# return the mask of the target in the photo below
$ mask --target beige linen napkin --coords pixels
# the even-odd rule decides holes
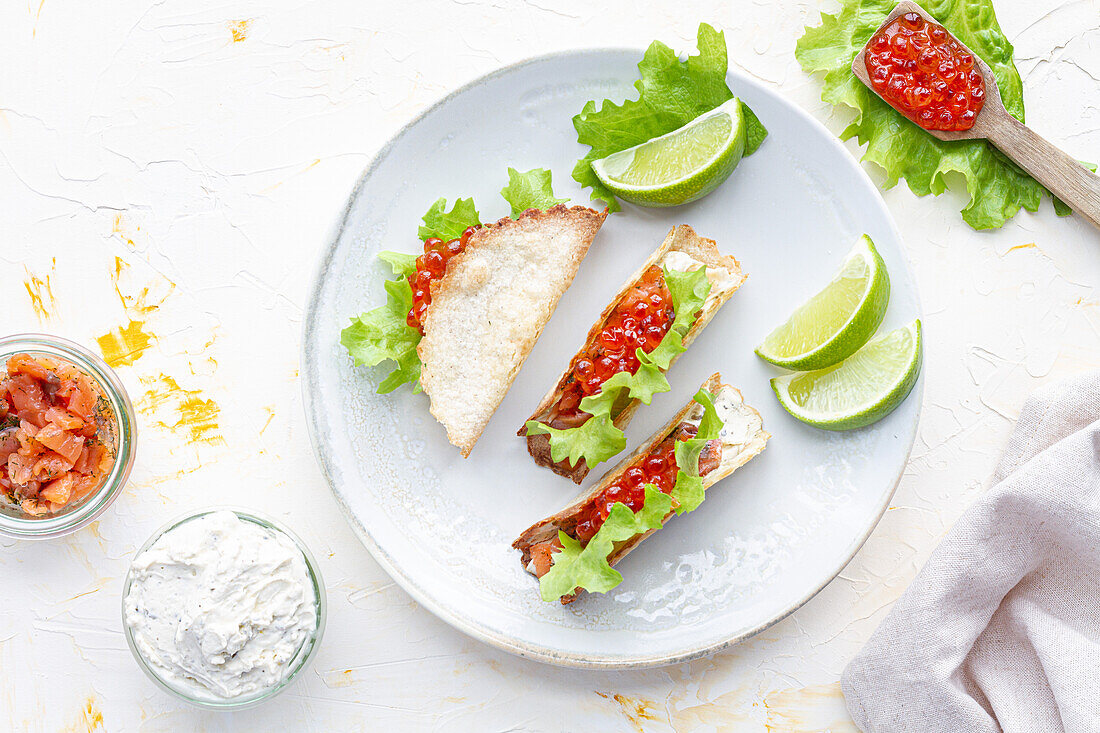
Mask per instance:
[[[1100,373],[1091,373],[1041,388],[1027,401],[995,475],[993,487],[961,517],[864,648],[843,672],[842,686],[851,715],[863,731],[998,731],[1015,732],[1100,731]]]

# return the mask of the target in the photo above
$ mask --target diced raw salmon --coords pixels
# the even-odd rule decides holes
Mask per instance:
[[[73,490],[69,501],[78,501],[98,487],[101,482],[102,478],[99,474],[94,475],[76,474],[70,473],[69,475],[73,477]]]
[[[81,474],[89,474],[98,469],[103,460],[107,451],[105,447],[99,443],[94,443],[84,447],[79,458],[73,466],[73,470]]]
[[[86,440],[81,436],[74,435],[62,429],[53,423],[48,423],[34,436],[37,441],[58,454],[67,460],[70,468],[79,458]]]
[[[46,401],[43,391],[38,382],[26,374],[20,374],[11,378],[8,389],[15,413],[39,428],[46,424],[45,413],[49,406]]]
[[[85,375],[78,374],[72,381],[74,386],[66,405],[69,411],[87,421],[94,421],[94,411],[97,400],[97,396]]]
[[[18,450],[19,446],[19,442],[16,434],[19,428],[11,427],[0,431],[0,465],[6,464],[8,456]]]
[[[97,490],[114,465],[113,450],[101,441],[100,428],[107,434],[114,434],[109,423],[111,417],[97,418],[96,411],[101,394],[95,382],[71,362],[17,354],[0,365],[0,489],[28,515],[38,516],[55,512]]]
[[[19,485],[25,485],[33,478],[33,463],[26,457],[18,453],[14,453],[8,456],[7,465],[7,472],[12,482]]]
[[[25,374],[36,380],[48,383],[52,383],[57,387],[60,383],[60,379],[53,370],[54,364],[43,359],[37,360],[24,352],[10,357],[7,364],[9,375],[14,376],[20,374]]]
[[[72,470],[73,464],[64,457],[52,451],[47,451],[35,462],[32,472],[35,478],[41,481],[48,481],[58,477]]]
[[[33,499],[24,499],[20,505],[21,509],[26,513],[33,516],[39,516],[44,515],[50,512],[51,508],[49,504],[35,498]]]
[[[51,407],[46,411],[45,416],[47,421],[56,425],[64,430],[73,431],[77,431],[83,429],[88,423],[82,418],[77,416],[65,409],[56,407]]]
[[[60,477],[51,481],[43,486],[39,493],[39,497],[50,502],[61,505],[65,505],[69,500],[73,490],[74,481],[72,473],[66,473]]]
[[[34,439],[39,430],[37,427],[25,420],[21,420],[19,428],[16,434],[17,439],[20,445],[18,452],[23,456],[29,458],[36,457],[46,449]]]
[[[563,548],[559,540],[556,536],[550,540],[533,545],[530,549],[533,566],[536,575],[540,578],[548,572],[553,564],[553,554]]]

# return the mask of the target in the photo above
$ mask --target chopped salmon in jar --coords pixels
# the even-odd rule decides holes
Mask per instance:
[[[31,516],[48,516],[78,502],[98,489],[109,474],[114,464],[116,427],[108,402],[95,380],[72,364],[62,359],[38,357],[23,353],[12,356],[0,369],[0,492],[6,501]]]

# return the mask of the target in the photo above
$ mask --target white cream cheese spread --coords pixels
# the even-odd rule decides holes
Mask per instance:
[[[661,265],[667,269],[682,272],[692,272],[704,266],[702,262],[679,250],[669,250],[661,259]],[[708,267],[706,269],[706,276],[711,285],[712,292],[723,291],[736,284],[737,280],[732,277],[728,269],[720,267]]]
[[[740,446],[750,442],[762,427],[762,421],[759,415],[745,404],[739,393],[734,389],[724,385],[714,396],[713,401],[716,414],[723,424],[718,437],[725,446]],[[696,425],[700,423],[703,413],[702,407],[697,405],[686,421]]]
[[[743,445],[751,441],[762,428],[762,421],[759,415],[745,404],[739,393],[729,388],[722,388],[714,398],[714,405],[718,418],[724,423],[718,438],[726,445]]]
[[[162,535],[132,562],[130,588],[124,602],[125,622],[142,657],[165,683],[185,694],[205,699],[232,699],[275,687],[286,678],[292,661],[317,625],[316,596],[303,553],[286,534],[243,520],[231,511],[217,511],[180,524]]]

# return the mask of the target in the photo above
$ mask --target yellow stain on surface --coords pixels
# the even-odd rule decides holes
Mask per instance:
[[[96,700],[92,697],[88,697],[76,717],[73,723],[65,728],[66,733],[93,733],[106,730],[103,714],[99,709]]]
[[[132,317],[146,315],[159,309],[176,287],[175,283],[161,276],[159,282],[145,285],[132,294],[123,292],[123,281],[129,269],[129,265],[116,255],[114,271],[111,276],[114,289],[123,306]],[[154,297],[152,293],[154,284],[160,292]]]
[[[125,326],[117,328],[110,332],[96,338],[105,361],[112,367],[129,366],[139,359],[152,344],[155,338],[152,334],[144,331],[145,322],[132,320]]]
[[[654,701],[643,698],[634,698],[619,694],[602,693],[597,690],[596,694],[608,700],[612,700],[618,704],[622,713],[638,733],[644,733],[645,721],[665,721],[665,716],[657,714],[659,709],[658,704]]]
[[[316,157],[312,162],[293,174],[286,180],[281,180],[269,186],[261,191],[261,193],[267,193],[275,190],[281,186],[287,181],[310,170],[321,163],[321,159]]]
[[[766,712],[766,731],[778,733],[858,733],[858,729],[848,715],[840,685],[835,683],[782,690],[767,694],[763,701]]]
[[[140,223],[140,218],[132,214],[126,209],[115,214],[112,221],[111,234],[116,237],[129,250],[136,253],[149,249],[150,243],[150,238]]]
[[[143,415],[153,418],[152,425],[183,435],[190,443],[225,445],[225,439],[221,436],[218,421],[220,406],[213,399],[204,399],[200,390],[188,390],[181,387],[172,376],[161,374],[155,377],[140,377],[141,382],[148,389],[138,402],[137,409]]]
[[[102,589],[98,587],[95,587],[77,594],[73,596],[62,602],[62,603],[66,603],[71,602],[79,598],[99,592]]]
[[[1037,245],[1033,242],[1013,246],[1008,249],[1005,254],[1007,254],[1017,250],[1032,249],[1038,249]]]
[[[671,707],[670,724],[673,730],[705,730],[760,731],[760,724],[755,712],[756,704],[740,690],[722,695],[712,700],[679,708]]]
[[[239,20],[231,21],[227,24],[231,34],[233,44],[246,41],[252,20]]]
[[[37,30],[37,26],[46,0],[40,0],[37,9],[35,13],[34,21],[32,29],[32,38],[36,37]]]
[[[32,307],[36,315],[41,322],[48,322],[56,312],[57,305],[55,297],[52,291],[51,275],[40,278],[34,275],[24,266],[27,278],[23,283],[30,298]],[[55,259],[52,266],[56,266]]]
[[[121,241],[127,245],[130,249],[136,249],[136,244],[134,240],[134,231],[140,230],[140,226],[136,226],[132,231],[123,213],[120,212],[115,215],[112,227],[112,233],[118,235]],[[120,261],[116,256],[116,264]]]
[[[163,277],[151,281],[140,287],[130,287],[130,283],[124,283],[128,278],[129,265],[116,255],[111,278],[113,287],[128,317],[128,322],[96,338],[105,361],[113,367],[133,365],[158,340],[147,324],[147,317],[159,309],[175,288],[175,284]]]
[[[217,339],[217,335],[219,327],[215,326],[211,332],[210,337],[203,345],[201,349],[201,358],[197,357],[190,359],[188,363],[189,372],[194,376],[212,376],[218,367],[217,359],[211,355],[211,350]]]
[[[350,687],[356,684],[357,680],[353,670],[351,669],[346,669],[342,670],[330,670],[320,673],[321,679],[326,686],[333,689],[337,688]]]
[[[195,473],[202,469],[202,462],[197,460],[193,466],[172,470],[163,474],[157,474],[141,481],[129,480],[122,491],[130,498],[147,502],[154,498],[160,501],[162,505],[167,506],[174,503],[174,499],[166,495],[159,488],[164,485],[171,484],[173,488],[178,488],[177,484],[184,477]]]
[[[263,407],[263,409],[267,414],[266,420],[259,432],[261,438],[271,424],[275,416],[275,406],[273,405]]]

